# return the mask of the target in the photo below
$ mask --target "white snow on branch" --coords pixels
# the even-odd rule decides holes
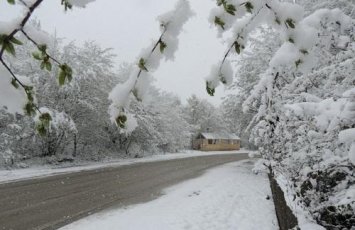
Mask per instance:
[[[20,27],[22,19],[23,19],[22,17],[18,17],[12,20],[7,22],[1,21],[0,22],[0,35],[9,35],[11,32]]]
[[[7,108],[7,111],[14,114],[16,113],[23,114],[25,105],[27,100],[26,95],[22,88],[20,88],[16,89],[15,87],[11,85],[12,77],[8,71],[1,65],[0,66],[0,107],[3,108],[3,107]],[[27,83],[27,78],[23,77],[19,77],[21,80]]]
[[[166,13],[158,17],[162,34],[158,41],[154,41],[150,46],[143,50],[137,58],[137,66],[132,69],[129,77],[125,82],[115,86],[109,95],[109,98],[112,102],[109,108],[109,114],[112,122],[116,122],[117,116],[127,112],[129,108],[129,102],[133,93],[139,100],[143,100],[145,96],[152,80],[146,72],[152,73],[158,68],[163,57],[167,60],[173,60],[176,51],[178,47],[178,37],[182,30],[184,24],[188,21],[190,17],[194,15],[187,0],[179,0],[176,4],[174,10]],[[127,119],[127,125],[132,124],[131,127],[126,127],[127,130],[133,131],[136,125],[133,121],[134,117],[130,115]],[[128,122],[130,118],[133,122]]]
[[[95,1],[96,0],[68,0],[68,1],[71,5],[76,7],[85,8],[87,4],[88,4]]]

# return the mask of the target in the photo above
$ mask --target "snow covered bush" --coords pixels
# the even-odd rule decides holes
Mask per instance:
[[[32,128],[29,124],[33,124],[33,120],[27,116],[19,115],[20,114],[15,115],[11,113],[4,109],[0,109],[0,167],[15,167],[23,160],[31,158],[33,156],[29,153],[35,153],[39,152],[39,146]]]
[[[212,68],[211,74],[206,79],[207,92],[213,96],[214,90],[220,83],[228,85],[225,78],[224,64],[230,65],[226,60],[234,52],[238,54],[248,50],[251,32],[267,24],[279,33],[282,42],[279,49],[268,59],[268,67],[259,73],[258,82],[251,91],[250,96],[243,102],[244,112],[255,114],[250,124],[251,138],[258,147],[262,155],[268,161],[276,175],[286,177],[289,182],[289,193],[295,196],[295,201],[310,214],[310,218],[328,229],[349,229],[353,226],[355,199],[353,192],[354,176],[353,148],[354,136],[353,97],[355,69],[354,71],[354,12],[352,3],[341,1],[300,1],[308,7],[306,12],[300,5],[279,1],[236,1],[218,0],[216,9],[211,12],[210,22],[217,26],[221,37],[225,31],[230,31],[232,35],[225,55],[218,66]],[[343,8],[343,12],[333,6]],[[329,9],[320,9],[320,5]],[[314,12],[308,12],[311,7]]]
[[[40,108],[41,114],[36,116],[35,119],[36,126],[39,133],[42,137],[40,140],[41,144],[41,157],[56,156],[67,156],[72,157],[72,150],[73,140],[72,136],[76,134],[77,130],[74,122],[66,113],[62,112],[53,111],[46,108]]]

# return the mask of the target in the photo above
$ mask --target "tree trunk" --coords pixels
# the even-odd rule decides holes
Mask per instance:
[[[74,158],[76,157],[77,153],[77,136],[78,135],[74,134],[74,145],[73,154],[72,154]]]

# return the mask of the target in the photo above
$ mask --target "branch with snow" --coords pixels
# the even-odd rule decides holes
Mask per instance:
[[[186,0],[180,0],[175,4],[175,9],[158,17],[160,25],[161,34],[156,42],[153,42],[152,45],[142,50],[137,59],[137,64],[132,70],[127,80],[123,83],[115,86],[109,95],[109,98],[112,102],[109,108],[109,113],[111,121],[119,127],[127,132],[130,132],[134,130],[137,123],[134,117],[128,110],[130,99],[133,95],[139,102],[143,100],[146,93],[152,77],[149,73],[153,72],[158,68],[163,57],[167,60],[173,60],[176,51],[178,47],[178,37],[184,25],[193,14],[188,1]]]
[[[223,79],[233,78],[233,71],[231,76],[226,77],[223,72],[224,66],[231,65],[225,60],[234,52],[240,54],[246,46],[248,37],[250,33],[266,23],[279,32],[284,43],[274,55],[270,62],[270,71],[275,75],[285,66],[292,67],[301,73],[305,73],[311,69],[314,57],[310,53],[312,47],[316,44],[318,36],[317,32],[320,26],[320,22],[325,20],[332,21],[340,26],[342,31],[351,26],[351,19],[338,9],[330,10],[319,10],[308,17],[304,18],[304,11],[302,7],[298,5],[277,0],[267,1],[254,0],[250,1],[230,0],[218,0],[217,4],[219,8],[213,10],[209,19],[211,23],[216,25],[220,36],[226,32],[231,31],[233,35],[228,41],[228,48],[222,60],[218,65],[220,70],[216,71],[216,66],[213,66],[210,75],[206,77],[206,90],[212,97],[217,86],[221,83],[228,85],[229,82]]]
[[[47,52],[47,46],[51,41],[48,35],[43,32],[39,31],[27,24],[33,13],[41,4],[44,0],[20,0],[17,2],[14,0],[8,0],[8,3],[13,5],[17,3],[24,8],[24,14],[13,20],[8,22],[0,22],[0,61],[3,67],[0,67],[0,71],[2,74],[0,81],[2,83],[0,86],[5,87],[2,91],[1,96],[4,98],[0,105],[8,108],[8,111],[14,113],[22,113],[24,108],[26,115],[33,116],[37,112],[42,116],[46,117],[50,113],[43,114],[36,103],[34,89],[24,78],[17,76],[4,59],[5,53],[15,56],[16,54],[16,46],[22,45],[23,43],[15,37],[19,32],[23,34],[25,38],[34,44],[38,48],[38,52],[32,54],[35,59],[41,62],[40,67],[49,71],[53,70],[51,60],[58,66],[60,70],[58,78],[59,84],[62,85],[67,81],[69,82],[72,78],[72,70],[66,63],[61,63]],[[94,0],[62,0],[62,5],[64,5],[65,9],[70,8],[73,6],[83,7],[88,3]],[[23,90],[23,93],[17,91],[20,86]],[[8,89],[10,82],[13,87],[14,88]],[[22,98],[27,97],[27,102]],[[49,116],[46,122],[51,120]]]

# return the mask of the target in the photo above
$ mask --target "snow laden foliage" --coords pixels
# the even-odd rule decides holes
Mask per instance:
[[[73,7],[84,8],[90,3],[96,1],[94,0],[61,0],[61,4],[63,5],[65,10],[72,9]]]
[[[218,108],[214,106],[205,99],[198,98],[196,95],[192,95],[191,97],[187,99],[187,105],[185,109],[185,116],[187,121],[191,127],[191,134],[197,135],[201,132],[208,132],[221,133],[227,131],[227,125],[223,119],[223,115]]]
[[[248,97],[253,88],[259,82],[259,75],[268,69],[270,60],[274,53],[280,45],[280,38],[271,27],[260,27],[256,33],[252,34],[249,39],[249,44],[241,54],[241,55],[232,59],[232,65],[234,65],[236,70],[235,79],[231,86],[226,87],[233,92],[225,96],[222,105],[222,111],[224,119],[230,132],[235,133],[241,138],[242,146],[251,148],[255,148],[252,142],[249,141],[250,131],[253,126],[252,123],[248,129],[247,128],[257,111],[251,109],[246,113],[243,112],[243,103]]]
[[[266,164],[270,165],[276,177],[285,179],[285,190],[291,201],[290,205],[299,216],[301,229],[307,225],[319,224],[327,229],[350,229],[355,225],[354,168],[353,154],[354,148],[354,131],[353,98],[355,74],[354,47],[354,4],[348,1],[297,1],[307,7],[305,11],[301,5],[277,1],[221,1],[217,1],[218,8],[212,11],[210,21],[217,26],[221,37],[227,30],[232,36],[227,51],[218,68],[213,67],[211,75],[207,77],[207,92],[213,96],[215,86],[220,84],[223,66],[231,53],[244,54],[250,46],[252,32],[268,26],[278,33],[281,40],[280,46],[272,52],[262,70],[254,76],[257,80],[245,81],[253,87],[247,99],[242,102],[244,112],[254,115],[246,131],[251,133],[251,140],[258,146]],[[241,65],[236,64],[237,73],[235,77],[243,76]],[[242,84],[246,93],[248,86]],[[241,78],[240,83],[246,82]]]
[[[52,120],[49,113],[42,114],[35,96],[36,90],[29,81],[28,77],[22,77],[16,74],[12,67],[11,58],[16,56],[18,51],[25,41],[32,43],[36,50],[31,52],[32,57],[37,60],[42,70],[52,71],[54,64],[60,71],[57,72],[59,86],[71,81],[73,76],[73,71],[69,65],[56,59],[47,49],[49,46],[53,46],[53,39],[46,33],[40,30],[38,25],[29,22],[32,15],[43,1],[41,0],[8,0],[7,2],[12,5],[17,4],[19,7],[18,16],[10,21],[0,22],[0,72],[2,76],[0,87],[1,96],[0,105],[3,108],[12,113],[25,113],[30,116],[36,116],[40,118],[44,118],[47,125],[37,126],[39,133],[49,132],[44,128],[49,128]],[[72,6],[85,7],[85,5],[94,0],[62,0],[61,3],[66,10]],[[10,86],[14,88],[9,89]]]
[[[40,111],[34,118],[17,113],[13,114],[3,107],[0,111],[0,167],[23,167],[34,162],[57,164],[63,162],[100,160],[109,158],[140,157],[165,152],[177,152],[190,147],[191,129],[186,113],[187,109],[176,96],[162,92],[151,86],[143,104],[133,97],[128,109],[135,115],[137,127],[128,135],[113,127],[107,115],[107,109],[109,105],[108,94],[112,86],[127,80],[127,74],[132,70],[132,66],[123,63],[118,71],[114,71],[114,56],[111,49],[105,49],[92,42],[85,42],[81,47],[74,43],[62,44],[60,39],[55,39],[52,46],[47,47],[48,51],[52,53],[72,67],[75,78],[68,84],[60,86],[57,79],[58,67],[54,66],[52,71],[42,71],[37,61],[28,55],[28,51],[37,49],[31,42],[26,42],[18,48],[16,57],[9,57],[9,62],[15,74],[19,76],[28,76],[28,80],[36,90],[34,95]],[[216,110],[213,106],[212,110]]]
[[[193,14],[188,1],[186,0],[179,0],[172,11],[159,16],[158,19],[160,26],[161,34],[158,40],[145,49],[143,49],[137,59],[137,63],[131,70],[125,82],[116,85],[109,95],[109,98],[112,102],[109,108],[109,113],[111,121],[117,125],[122,131],[130,133],[138,126],[134,116],[129,109],[129,104],[133,97],[140,101],[144,101],[146,93],[152,78],[150,74],[158,68],[162,59],[169,60],[174,60],[174,55],[178,47],[178,38],[183,26]]]
[[[315,45],[322,20],[326,23],[339,23],[342,31],[350,27],[351,23],[350,18],[345,16],[339,9],[329,10],[320,10],[305,18],[303,17],[304,13],[302,7],[298,5],[285,2],[273,1],[234,1],[220,0],[216,2],[219,7],[211,12],[210,22],[216,25],[220,34],[224,33],[228,31],[232,33],[232,37],[228,39],[229,47],[222,61],[217,65],[212,67],[210,75],[206,77],[206,89],[209,94],[213,95],[216,87],[221,83],[228,85],[232,76],[232,72],[227,58],[233,50],[239,55],[245,49],[250,35],[255,29],[263,25],[267,24],[279,32],[281,38],[283,43],[271,60],[269,64],[270,74],[274,74],[285,66],[291,66],[301,72],[307,72],[312,64],[311,60],[313,56],[310,53],[310,49]]]
[[[96,0],[67,0],[67,1],[70,5],[83,8],[87,6],[86,5],[90,3],[90,2],[94,2]]]

